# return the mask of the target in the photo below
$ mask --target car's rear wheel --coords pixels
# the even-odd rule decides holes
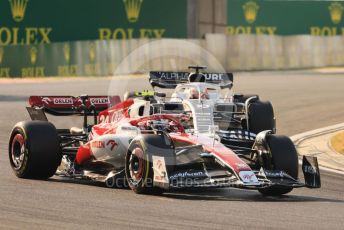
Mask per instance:
[[[46,179],[54,175],[61,161],[61,158],[59,138],[55,127],[51,123],[42,121],[30,121],[28,122],[21,122],[15,125],[10,136],[9,147],[9,159],[12,168],[17,177],[22,178]]]
[[[267,101],[262,101],[258,100],[249,104],[248,109],[248,118],[249,130],[253,133],[257,134],[262,131],[269,130],[271,130],[274,134],[276,129],[275,126],[275,120],[273,108],[271,103]]]
[[[279,135],[267,135],[267,143],[271,152],[272,156],[272,165],[274,170],[282,170],[295,179],[299,178],[298,177],[298,158],[297,151],[292,141],[288,137]],[[268,195],[275,196],[282,195],[291,192],[293,188],[281,186],[275,186],[264,189],[261,189],[258,191],[264,195]]]

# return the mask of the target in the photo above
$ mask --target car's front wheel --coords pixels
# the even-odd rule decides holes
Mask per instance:
[[[175,155],[173,143],[169,139],[166,135],[162,134],[146,134],[138,137],[131,142],[126,155],[125,160],[125,174],[127,182],[130,188],[135,192],[141,194],[143,193],[148,194],[159,194],[164,191],[161,187],[154,187],[153,155],[158,156],[163,158],[165,162],[166,172],[167,174],[172,171],[175,166]]]
[[[268,135],[266,140],[272,155],[272,164],[274,170],[281,170],[285,172],[289,175],[296,179],[298,178],[298,158],[297,151],[293,143],[288,136],[274,135]],[[265,189],[261,189],[258,191],[264,195],[268,195],[275,196],[286,194],[292,191],[292,188],[288,187],[278,186],[273,186]]]

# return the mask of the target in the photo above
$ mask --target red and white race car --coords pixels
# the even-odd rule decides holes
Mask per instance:
[[[9,148],[9,158],[13,170],[18,177],[25,178],[45,179],[55,175],[73,178],[102,181],[109,187],[119,187],[128,185],[135,193],[158,193],[172,189],[191,187],[233,187],[247,189],[255,189],[266,195],[278,195],[287,193],[297,187],[320,188],[320,176],[316,158],[310,157],[304,158],[302,167],[305,178],[305,183],[298,181],[298,159],[296,149],[288,137],[273,134],[271,130],[262,131],[254,135],[254,140],[248,154],[241,154],[238,146],[225,145],[216,125],[212,123],[201,129],[190,128],[190,122],[201,112],[192,110],[184,113],[155,112],[162,103],[155,100],[153,95],[164,96],[163,94],[146,92],[146,96],[130,98],[121,102],[119,96],[90,96],[84,95],[79,97],[59,96],[31,96],[29,100],[30,107],[27,108],[33,121],[21,121],[14,127],[10,137]],[[83,128],[59,129],[47,120],[45,113],[61,116],[80,115],[84,117]],[[196,99],[205,106],[210,99],[205,97]],[[94,116],[93,125],[88,124],[88,116]]]

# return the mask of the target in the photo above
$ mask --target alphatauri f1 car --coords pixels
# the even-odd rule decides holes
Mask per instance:
[[[320,174],[316,157],[304,157],[302,167],[305,183],[298,180],[298,159],[297,152],[292,142],[288,137],[275,134],[275,121],[271,103],[260,101],[258,95],[237,95],[232,93],[233,75],[226,73],[201,73],[202,67],[192,67],[195,72],[150,72],[150,82],[153,88],[174,89],[173,94],[168,98],[166,93],[152,91],[128,92],[121,103],[119,96],[30,96],[29,101],[30,107],[27,108],[32,120],[20,122],[13,128],[9,143],[9,159],[13,170],[18,177],[23,178],[45,179],[56,175],[65,177],[99,181],[104,182],[109,187],[128,186],[137,193],[159,193],[173,189],[196,187],[232,187],[257,190],[265,195],[278,195],[285,194],[298,187],[320,188]],[[58,116],[81,115],[84,120],[82,128],[59,129],[47,120],[46,113]],[[89,124],[88,116],[93,116],[93,124]],[[221,91],[226,91],[226,95],[222,96]]]

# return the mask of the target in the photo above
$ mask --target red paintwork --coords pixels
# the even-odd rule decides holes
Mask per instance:
[[[196,144],[202,144],[204,149],[217,157],[224,164],[231,168],[237,173],[241,171],[251,171],[250,167],[243,161],[232,151],[217,141],[213,144],[213,138],[208,137],[206,134],[193,135],[185,133],[184,129],[180,122],[181,119],[187,119],[186,115],[164,114],[157,114],[149,116],[136,118],[130,118],[128,113],[129,107],[135,103],[130,99],[119,104],[100,113],[99,116],[104,116],[111,117],[112,122],[106,122],[93,126],[90,136],[90,140],[102,135],[109,134],[115,134],[118,126],[126,123],[138,127],[142,130],[146,129],[147,121],[152,120],[161,120],[159,119],[169,120],[173,122],[176,129],[174,132],[170,133],[171,138],[175,141],[185,142],[193,145]],[[76,164],[81,164],[91,159],[92,155],[90,148],[86,145],[81,147],[77,154]]]
[[[128,110],[130,106],[134,104],[134,101],[131,99],[124,101],[110,108],[99,113],[98,118],[98,122],[99,120],[100,124],[93,126],[92,131],[90,138],[91,139],[93,139],[99,136],[106,134],[115,134],[117,129],[118,125],[124,123],[125,121],[129,121],[129,117]]]
[[[236,155],[233,151],[229,149],[219,142],[218,141],[214,142],[213,139],[205,135],[193,135],[173,133],[170,133],[171,138],[175,141],[180,141],[188,143],[192,145],[201,144],[202,144],[204,149],[209,152],[216,156],[220,159],[228,166],[238,173],[241,171],[251,171],[251,168]]]
[[[98,114],[98,122],[101,123],[107,123],[116,122],[120,120],[125,117],[129,119],[129,115],[128,110],[130,106],[134,104],[134,100],[130,99],[127,100],[122,102],[115,105],[114,106],[103,111]]]
[[[92,157],[90,145],[88,142],[87,144],[80,146],[80,147],[77,152],[75,161],[77,165],[85,164],[83,163],[87,162],[92,159]]]
[[[29,101],[30,106],[33,107],[38,107],[42,108],[42,107],[54,109],[74,109],[79,107],[82,103],[81,99],[77,97],[67,96],[30,96]],[[91,101],[95,106],[97,108],[105,108],[109,106],[110,105],[115,105],[119,103],[120,101],[120,97],[118,96],[89,96],[89,100],[85,103],[88,108],[91,104]]]
[[[117,144],[115,140],[109,140],[106,144],[106,146],[110,146],[110,150],[112,151],[117,145],[118,147],[118,142]]]

